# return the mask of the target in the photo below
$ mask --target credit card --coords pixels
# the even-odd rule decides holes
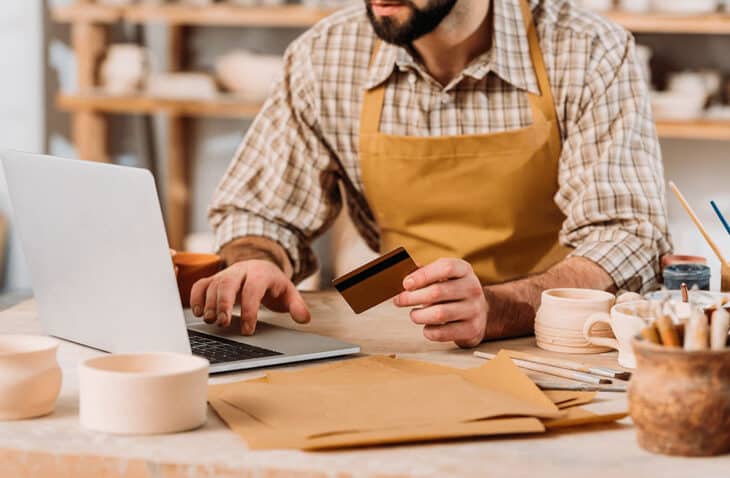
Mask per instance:
[[[403,280],[411,273],[419,268],[408,253],[402,246],[332,281],[334,286],[357,315],[395,296],[404,291]]]

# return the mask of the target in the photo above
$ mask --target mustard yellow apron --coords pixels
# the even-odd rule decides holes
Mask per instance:
[[[383,83],[364,94],[360,128],[360,162],[365,195],[381,231],[381,250],[386,251],[400,245],[405,247],[419,264],[424,265],[442,257],[457,257],[468,261],[483,284],[499,283],[543,271],[563,259],[570,250],[560,245],[557,237],[565,217],[552,199],[557,191],[558,166],[561,149],[560,129],[547,74],[531,12],[526,0],[520,0],[529,41],[530,53],[541,95],[527,93],[534,120],[530,126],[517,130],[492,134],[430,137],[410,137],[381,134],[379,130],[385,87]]]

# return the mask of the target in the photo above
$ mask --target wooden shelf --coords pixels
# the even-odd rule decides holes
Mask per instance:
[[[660,14],[635,14],[617,11],[603,13],[606,17],[623,26],[629,30],[638,33],[667,33],[690,34],[730,34],[730,14],[682,15]]]
[[[186,100],[159,98],[144,96],[113,96],[92,92],[93,93],[70,94],[58,94],[56,103],[61,110],[72,111],[94,110],[99,112],[125,114],[147,114],[164,113],[182,116],[197,117],[250,118],[256,115],[260,109],[260,105],[246,102],[231,96],[222,95],[216,99]]]
[[[302,27],[309,27],[335,11],[331,9],[320,9],[297,5],[246,7],[232,5],[218,4],[207,6],[197,6],[173,4],[169,5],[152,5],[110,6],[91,4],[72,4],[53,8],[52,13],[53,19],[59,22],[85,21],[95,23],[113,23],[121,21],[136,23],[162,23],[179,25],[216,26]],[[661,14],[635,14],[618,11],[604,12],[605,16],[634,32],[651,33],[730,34],[730,14],[681,15]]]
[[[72,22],[85,21],[95,23],[112,23],[123,21],[134,23],[162,23],[174,25],[211,26],[298,27],[310,27],[336,10],[311,8],[300,5],[293,5],[262,7],[244,7],[232,5],[218,4],[207,6],[196,6],[176,4],[164,5],[135,5],[118,7],[90,4],[72,4],[52,9],[52,18],[58,22]]]
[[[683,121],[663,121],[659,120],[657,123],[657,129],[658,135],[662,138],[685,139],[716,140],[721,140],[730,141],[730,120],[705,120]]]

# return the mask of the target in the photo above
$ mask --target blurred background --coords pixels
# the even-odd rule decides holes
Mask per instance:
[[[205,252],[213,246],[206,215],[207,202],[280,68],[281,55],[288,44],[307,28],[335,10],[355,0],[229,0],[223,3],[206,0],[70,0],[3,0],[0,23],[0,147],[95,161],[106,161],[152,169],[156,178],[172,247]],[[708,204],[713,198],[726,213],[730,213],[730,0],[581,0],[581,4],[620,23],[635,34],[647,81],[652,85],[652,102],[662,145],[666,177],[678,184],[726,255],[730,257],[730,240]],[[322,270],[301,287],[314,288],[373,256],[343,216],[334,229],[315,244]],[[0,242],[3,293],[28,294],[31,282],[13,228],[4,179],[0,175]],[[670,221],[676,252],[706,256],[713,271],[713,289],[719,286],[719,263],[675,199],[668,197]]]

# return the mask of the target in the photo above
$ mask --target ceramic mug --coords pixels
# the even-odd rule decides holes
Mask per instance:
[[[59,342],[46,336],[26,335],[0,335],[0,420],[18,420],[46,415],[52,412],[59,394],[62,380],[62,374],[56,358]]]
[[[588,354],[609,351],[610,347],[594,345],[587,341],[583,334],[583,326],[587,319],[593,314],[600,312],[608,313],[615,302],[614,295],[604,291],[588,289],[562,288],[546,290],[542,293],[541,304],[535,319],[535,333],[537,344],[542,349],[564,353]],[[595,329],[596,335],[608,338],[613,337],[610,326],[598,324]]]
[[[178,252],[173,255],[173,262],[176,269],[177,282],[181,300],[183,307],[190,308],[190,296],[193,285],[199,280],[213,275],[220,271],[223,266],[223,262],[220,256],[213,254],[209,254],[185,252]]]
[[[618,361],[621,366],[632,369],[636,368],[636,359],[632,347],[632,339],[651,321],[651,314],[649,308],[649,302],[643,300],[619,304],[613,307],[609,313],[600,312],[592,315],[586,322],[583,329],[584,338],[592,344],[618,350]],[[599,337],[592,335],[592,329],[599,324],[606,324],[610,326],[615,338]]]

